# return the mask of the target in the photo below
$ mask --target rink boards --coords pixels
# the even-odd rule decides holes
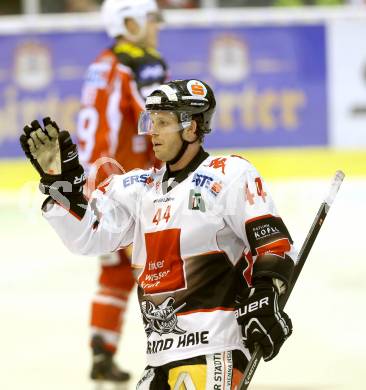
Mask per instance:
[[[278,148],[273,148],[269,149],[227,150],[208,150],[213,154],[237,154],[247,159],[255,165],[265,179],[286,178],[292,179],[297,178],[321,177],[325,178],[330,176],[338,169],[343,169],[348,176],[366,176],[366,152],[364,149],[356,150],[337,150],[329,148],[306,148],[296,149],[288,148],[284,149]],[[28,181],[38,180],[38,176],[30,164],[23,159],[12,159],[8,160],[0,160],[0,177],[2,178],[1,189],[18,189],[24,185]]]

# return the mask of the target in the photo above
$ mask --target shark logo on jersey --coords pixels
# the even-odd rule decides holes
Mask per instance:
[[[186,303],[184,303],[178,307],[179,308],[174,309],[173,304],[175,302],[175,298],[169,297],[159,305],[156,305],[150,301],[146,300],[141,303],[141,308],[145,325],[145,331],[148,337],[154,332],[158,333],[159,335],[172,333],[177,334],[183,334],[187,332],[177,326],[178,320],[176,313],[186,305]]]

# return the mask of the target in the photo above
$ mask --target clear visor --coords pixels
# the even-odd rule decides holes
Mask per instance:
[[[138,134],[143,135],[148,135],[166,133],[177,132],[181,131],[190,126],[192,122],[191,117],[184,113],[179,113],[178,116],[175,112],[169,111],[145,111],[140,113],[138,125]]]

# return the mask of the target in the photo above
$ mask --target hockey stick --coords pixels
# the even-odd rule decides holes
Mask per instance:
[[[321,205],[311,227],[299,252],[297,264],[295,268],[291,283],[288,287],[286,293],[280,297],[279,304],[282,309],[283,309],[301,272],[305,262],[318,234],[326,216],[342,183],[345,175],[342,171],[338,170],[333,179],[329,192],[327,196]],[[242,379],[238,388],[240,390],[244,390],[248,388],[250,383],[262,357],[262,352],[259,346],[257,345],[246,368]]]

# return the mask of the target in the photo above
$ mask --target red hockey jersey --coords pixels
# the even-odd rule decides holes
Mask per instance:
[[[97,184],[112,173],[121,173],[121,169],[126,172],[134,168],[147,168],[153,164],[153,155],[150,143],[146,136],[137,135],[137,126],[139,114],[144,108],[144,101],[148,94],[167,79],[167,69],[165,63],[157,51],[150,49],[143,49],[130,43],[124,43],[102,52],[99,56],[88,68],[82,92],[82,107],[78,117],[77,130],[80,160],[89,175],[98,171]],[[115,160],[118,164],[105,159],[99,160],[103,157]]]

